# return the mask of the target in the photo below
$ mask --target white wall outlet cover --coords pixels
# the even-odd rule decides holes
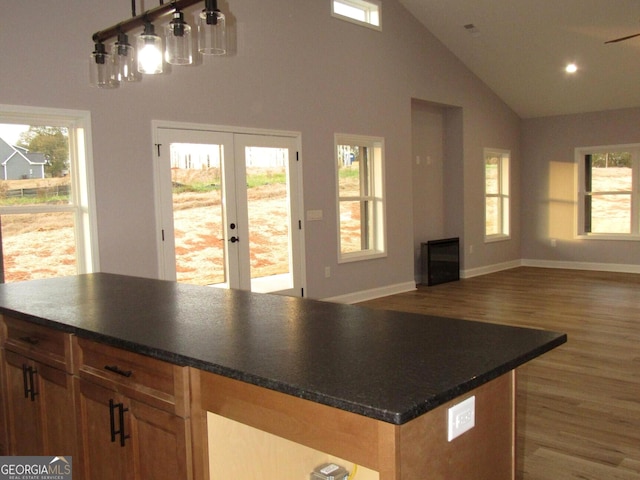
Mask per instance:
[[[453,406],[448,409],[448,441],[450,442],[459,436],[471,429],[475,426],[475,396],[473,396]]]

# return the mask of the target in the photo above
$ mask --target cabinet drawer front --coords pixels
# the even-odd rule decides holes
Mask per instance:
[[[73,337],[78,346],[74,350],[77,355],[78,376],[87,380],[117,391],[150,404],[156,407],[181,415],[185,414],[186,404],[185,397],[188,393],[188,378],[186,368],[173,365],[166,362],[81,338]]]
[[[8,350],[17,352],[44,363],[68,372],[72,372],[72,358],[70,350],[71,340],[71,334],[66,333],[25,321],[3,316],[5,327],[5,340],[4,347]]]

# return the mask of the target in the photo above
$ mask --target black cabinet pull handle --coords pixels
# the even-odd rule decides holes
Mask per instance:
[[[116,442],[116,435],[120,435],[120,446],[123,447],[125,446],[125,440],[131,437],[125,433],[124,413],[130,410],[124,407],[123,403],[115,403],[112,398],[109,401],[110,423],[110,428],[111,442]],[[116,431],[115,418],[115,413],[116,407],[118,410],[118,428]]]
[[[18,338],[22,341],[31,345],[36,345],[39,343],[39,339],[35,337],[27,336],[26,336]]]
[[[106,365],[104,368],[107,370],[117,374],[125,377],[129,377],[134,373],[130,370],[122,370],[116,365],[111,365],[113,366]]]
[[[25,364],[22,365],[23,375],[24,393],[24,397],[27,398],[29,397],[29,389],[30,391],[28,380],[28,374],[27,372],[29,367]]]
[[[125,440],[131,437],[130,436],[130,435],[125,434],[124,413],[129,411],[129,409],[124,407],[122,403],[120,403],[119,406],[119,413],[120,419],[119,430],[118,432],[120,436],[120,443],[121,447],[125,447]]]
[[[115,416],[114,411],[116,406],[114,403],[113,399],[110,399],[109,402],[110,424],[110,430],[111,442],[115,442],[116,431],[115,428]]]
[[[30,389],[29,394],[30,392],[30,397],[31,401],[35,401],[35,397],[39,392],[36,391],[36,387],[35,376],[38,372],[37,369],[33,368],[34,367],[29,367],[29,371]]]
[[[23,370],[23,374],[24,394],[25,398],[29,398],[33,401],[35,401],[35,398],[38,393],[36,390],[35,379],[35,375],[39,372],[31,366],[24,364],[22,366]]]

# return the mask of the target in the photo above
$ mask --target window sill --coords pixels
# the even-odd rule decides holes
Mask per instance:
[[[484,242],[487,243],[491,243],[509,240],[511,239],[510,235],[498,234],[497,235],[485,236]]]
[[[575,238],[582,240],[595,240],[618,241],[640,241],[640,235],[634,234],[578,234]]]
[[[364,252],[355,252],[341,255],[338,260],[338,264],[352,262],[369,260],[374,259],[387,257],[386,252],[374,251],[366,251]]]

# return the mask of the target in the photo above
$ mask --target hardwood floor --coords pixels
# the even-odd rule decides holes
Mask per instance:
[[[558,480],[571,479],[604,480],[640,480],[640,275],[521,267],[488,275],[430,287],[421,286],[415,291],[360,303],[364,306],[554,330],[568,333],[567,343],[518,369],[517,446],[517,478],[523,480]]]

